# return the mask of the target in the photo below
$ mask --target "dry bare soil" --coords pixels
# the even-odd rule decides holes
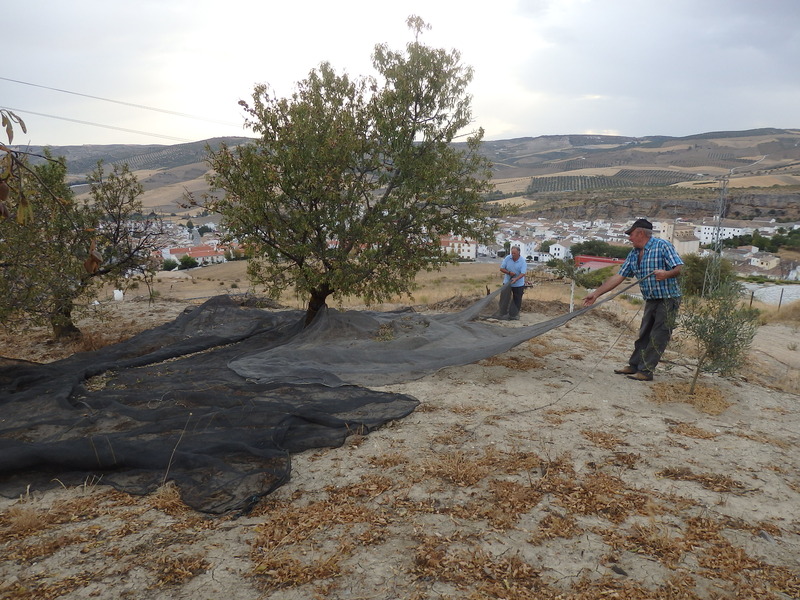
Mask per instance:
[[[149,497],[131,497],[91,480],[81,487],[0,500],[0,598],[254,599],[371,598],[645,599],[800,598],[800,435],[798,321],[773,322],[760,329],[747,369],[734,379],[703,375],[701,392],[690,397],[684,389],[691,376],[677,342],[654,383],[633,382],[611,371],[625,363],[638,320],[636,305],[616,300],[509,352],[475,364],[448,368],[413,382],[379,388],[411,394],[422,402],[413,414],[366,436],[353,436],[341,447],[295,455],[292,480],[245,515],[214,517],[187,510],[169,484]],[[82,323],[88,339],[99,345],[163,322],[211,294],[247,289],[241,273],[200,270],[184,282],[162,278],[159,299],[152,305],[129,292],[123,302],[103,302],[100,313]],[[459,266],[427,277],[413,302],[424,312],[459,306],[463,299],[434,304],[461,291],[468,297],[497,284],[495,265]],[[522,320],[497,327],[524,327],[567,311],[565,286],[540,284],[527,294]],[[33,332],[26,343],[3,338],[4,352],[49,361],[72,350],[47,341],[46,332]]]

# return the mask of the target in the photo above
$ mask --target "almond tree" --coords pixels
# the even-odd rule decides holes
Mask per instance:
[[[454,233],[478,240],[487,240],[492,228],[481,195],[489,190],[490,164],[477,152],[484,131],[473,132],[459,148],[452,144],[462,130],[471,124],[471,98],[466,92],[473,70],[461,64],[459,52],[427,47],[418,40],[427,25],[415,16],[407,21],[416,38],[401,53],[379,44],[371,57],[378,77],[352,78],[323,63],[300,82],[291,97],[277,98],[265,84],[255,87],[251,103],[240,101],[248,116],[246,124],[260,137],[250,144],[209,152],[212,188],[225,191],[221,199],[209,201],[207,206],[222,215],[228,231],[258,258],[249,264],[249,276],[276,297],[289,286],[310,297],[306,322],[310,322],[330,296],[358,295],[368,302],[380,302],[399,293],[410,293],[419,270],[431,270],[455,259],[440,248],[440,236]]]

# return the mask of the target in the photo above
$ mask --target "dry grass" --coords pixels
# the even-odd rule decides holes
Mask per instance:
[[[192,512],[183,502],[180,497],[179,491],[172,481],[161,486],[152,494],[146,497],[153,507],[168,514],[175,515],[186,515]]]
[[[568,515],[563,515],[556,513],[550,513],[545,515],[539,523],[537,531],[528,541],[533,545],[539,545],[545,540],[557,538],[571,538],[584,532],[577,524],[576,520]]]
[[[646,504],[647,495],[630,489],[620,478],[601,472],[589,474],[582,480],[557,479],[546,487],[556,496],[556,502],[569,512],[581,515],[596,515],[618,524],[623,522],[632,515],[638,513]]]
[[[486,366],[500,366],[517,371],[533,371],[541,368],[545,365],[541,360],[531,357],[520,356],[516,354],[507,353],[502,355],[492,357],[480,361],[480,364]]]
[[[671,467],[657,472],[657,475],[671,479],[683,481],[690,481],[698,483],[707,489],[717,492],[730,492],[745,489],[744,485],[727,476],[710,473],[695,473],[687,467]]]
[[[701,412],[712,415],[719,415],[732,405],[720,390],[708,386],[697,384],[694,395],[689,393],[690,384],[682,381],[677,383],[658,383],[651,386],[651,400],[657,403],[678,402],[686,403],[691,405]]]
[[[539,580],[539,572],[518,556],[502,557],[495,557],[479,547],[433,536],[422,536],[419,545],[416,549],[413,574],[420,579],[454,583],[460,587],[475,586],[480,593],[470,597],[483,597],[516,599],[517,598],[553,598],[552,594],[542,595],[546,590]]]
[[[687,423],[676,423],[670,425],[670,431],[677,434],[698,439],[713,439],[719,435],[717,434]]]
[[[193,578],[209,569],[210,565],[208,561],[202,556],[198,555],[180,555],[176,556],[162,556],[157,559],[157,579],[156,586],[161,587],[173,585],[179,585]]]
[[[431,477],[435,477],[458,486],[465,487],[473,486],[489,475],[491,471],[488,465],[478,459],[474,456],[462,451],[457,451],[444,454],[440,456],[423,461],[420,465],[420,481]]]
[[[782,323],[790,325],[800,326],[800,300],[784,305],[779,308],[772,306],[754,302],[754,306],[760,310],[759,322],[763,324],[772,323]]]
[[[676,567],[688,548],[684,539],[676,535],[666,527],[652,523],[646,524],[637,523],[633,525],[630,532],[626,537],[626,549],[650,556],[657,559],[671,569]]]
[[[618,446],[627,445],[625,441],[618,437],[607,432],[583,430],[582,435],[596,446],[600,448],[611,450],[615,450]]]
[[[749,433],[744,431],[732,431],[731,434],[741,438],[762,444],[770,444],[782,449],[786,450],[793,448],[793,444],[787,441],[770,435]]]

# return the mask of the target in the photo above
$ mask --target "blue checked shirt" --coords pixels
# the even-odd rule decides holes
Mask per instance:
[[[618,273],[625,277],[636,277],[639,281],[640,288],[643,296],[646,300],[667,298],[675,298],[681,296],[678,278],[672,278],[657,282],[654,276],[643,279],[655,269],[670,270],[679,265],[684,264],[672,244],[665,240],[652,236],[643,249],[641,261],[639,257],[639,250],[634,248],[629,254]]]

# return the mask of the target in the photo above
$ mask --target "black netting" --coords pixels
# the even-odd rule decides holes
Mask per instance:
[[[307,329],[302,329],[303,311],[269,311],[240,306],[227,297],[217,297],[167,323],[116,345],[44,365],[8,360],[0,361],[0,493],[10,497],[31,489],[80,484],[91,478],[133,493],[148,493],[166,481],[175,481],[185,502],[198,510],[215,513],[244,508],[288,480],[291,453],[313,448],[339,446],[350,433],[365,432],[413,412],[419,401],[407,395],[380,392],[357,386],[376,386],[418,378],[446,366],[470,363],[500,353],[582,314],[583,309],[529,327],[502,327],[479,318],[495,310],[497,292],[457,313],[434,315],[405,312],[323,311]]]

